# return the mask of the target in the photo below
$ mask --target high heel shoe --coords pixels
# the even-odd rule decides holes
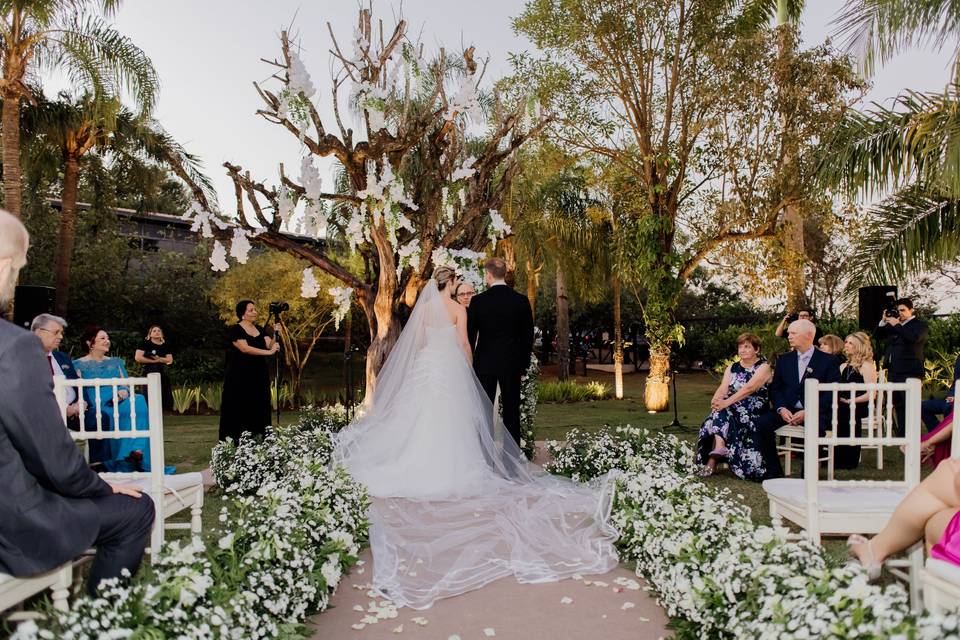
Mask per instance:
[[[863,536],[858,534],[852,534],[847,541],[847,545],[851,547],[854,545],[866,545],[868,558],[868,562],[864,565],[861,559],[854,553],[852,547],[850,550],[850,557],[866,569],[868,580],[873,581],[880,577],[882,569],[882,564],[877,562],[870,541]]]

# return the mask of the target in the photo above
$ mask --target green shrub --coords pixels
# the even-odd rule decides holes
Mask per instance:
[[[207,407],[211,411],[218,412],[220,409],[222,404],[223,388],[223,383],[212,383],[204,386],[201,396]]]
[[[613,394],[610,385],[606,383],[594,381],[582,384],[571,380],[563,381],[539,382],[538,400],[545,403],[574,402],[580,402],[592,400],[599,400],[608,398]]]
[[[174,406],[174,411],[180,414],[185,414],[193,403],[199,402],[200,388],[186,385],[172,389],[173,402]]]

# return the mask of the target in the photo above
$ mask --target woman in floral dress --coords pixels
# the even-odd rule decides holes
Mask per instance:
[[[711,404],[712,411],[700,429],[697,450],[697,463],[704,465],[701,475],[708,476],[714,473],[718,461],[726,461],[735,475],[744,479],[761,480],[768,474],[762,455],[756,424],[759,417],[769,410],[768,395],[768,386],[772,376],[771,367],[760,354],[762,343],[757,335],[745,333],[736,338],[739,360],[727,367],[722,381],[714,395]]]

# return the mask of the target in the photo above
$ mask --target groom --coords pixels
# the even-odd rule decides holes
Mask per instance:
[[[474,296],[468,308],[468,336],[470,344],[474,351],[474,369],[479,380],[492,402],[495,397],[498,384],[500,389],[503,421],[510,434],[519,446],[520,440],[520,405],[521,379],[529,365],[533,344],[533,319],[530,304],[526,297],[516,292],[505,283],[506,264],[502,258],[490,258],[484,263],[486,291]]]

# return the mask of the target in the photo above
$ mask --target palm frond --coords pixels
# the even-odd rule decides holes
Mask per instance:
[[[828,184],[841,185],[851,194],[870,195],[887,192],[917,182],[944,193],[947,197],[960,198],[960,86],[952,82],[944,93],[923,93],[910,91],[898,97],[891,109],[875,104],[871,110],[863,112],[850,111],[842,123],[834,140],[825,150],[827,160],[823,164],[821,176]]]
[[[933,194],[917,186],[912,186],[893,195],[872,208],[868,213],[869,219],[868,231],[860,240],[850,259],[852,270],[850,285],[853,290],[860,285],[904,281],[907,277],[931,270],[957,259],[960,254],[960,200],[947,198]]]
[[[788,23],[795,24],[799,22],[806,0],[745,0],[741,16],[741,21],[745,26],[754,28],[767,25],[776,18],[779,23],[783,17]]]
[[[122,34],[98,17],[74,13],[61,19],[57,29],[50,32],[46,42],[48,55],[44,60],[48,66],[64,70],[73,84],[89,91],[99,100],[107,96],[119,96],[124,91],[129,92],[141,114],[149,113],[156,104],[160,85],[159,77],[149,57],[126,36]]]
[[[871,75],[878,64],[883,64],[897,53],[912,46],[929,46],[939,51],[945,46],[953,47],[956,58],[960,36],[960,0],[850,0],[835,20],[836,34],[845,40],[846,49],[860,59],[865,73]]]

